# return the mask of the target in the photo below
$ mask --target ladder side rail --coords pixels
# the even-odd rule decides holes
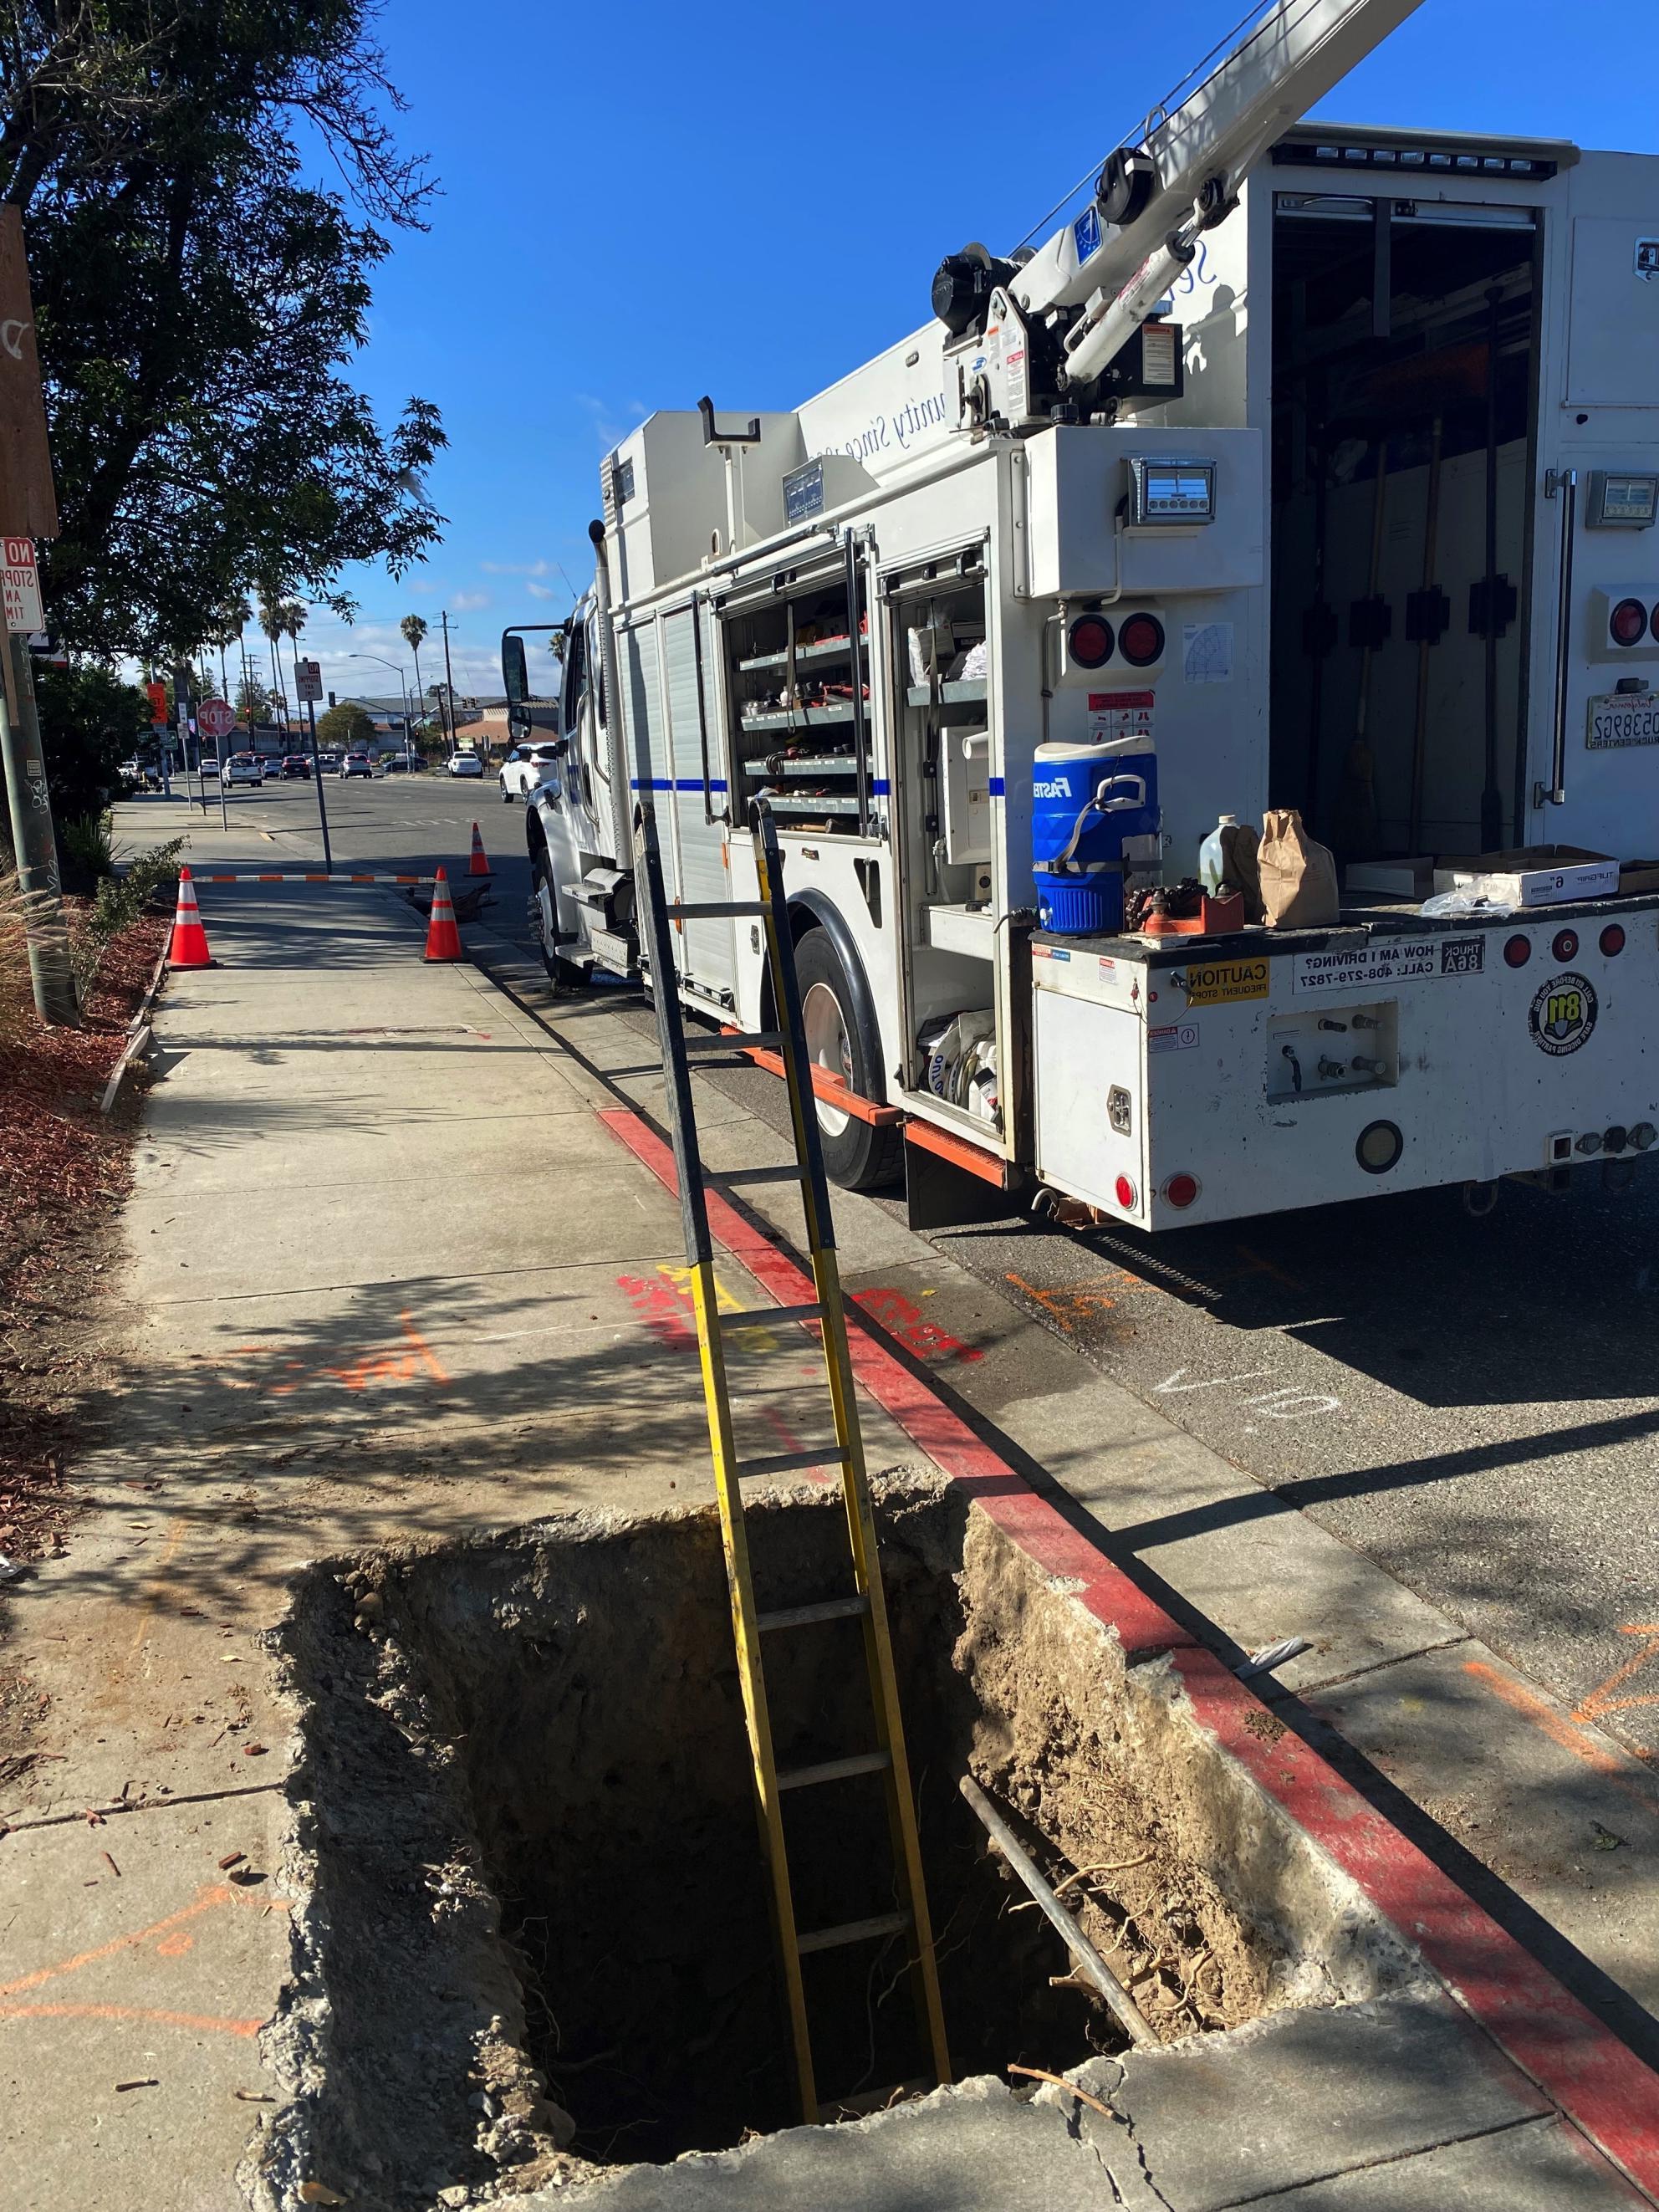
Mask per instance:
[[[775,1935],[781,1964],[802,2113],[809,2122],[817,2115],[816,2083],[775,1748],[762,1661],[761,1638],[733,1435],[705,1194],[698,1152],[689,1063],[684,1048],[659,843],[653,809],[643,809],[636,848],[673,1150],[680,1196],[733,1632]]]
[[[951,2080],[949,2055],[881,1569],[848,1342],[846,1321],[813,1093],[811,1088],[801,1000],[785,897],[782,862],[774,817],[764,801],[756,799],[750,809],[761,893],[771,908],[765,923],[778,1025],[786,1038],[783,1057],[798,1155],[806,1165],[802,1183],[811,1262],[823,1318],[822,1339],[836,1433],[842,1455],[842,1487],[856,1587],[869,1600],[863,1630],[877,1747],[887,1754],[886,1802],[896,1871],[902,1874],[915,1953],[913,1978],[919,2023],[939,2083]]]

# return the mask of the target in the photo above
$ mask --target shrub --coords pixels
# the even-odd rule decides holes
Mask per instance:
[[[73,817],[62,823],[58,837],[65,855],[84,872],[100,879],[113,875],[116,858],[112,840],[112,816],[107,811]]]

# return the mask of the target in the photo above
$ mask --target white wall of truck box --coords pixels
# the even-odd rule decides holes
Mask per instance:
[[[1038,939],[1034,946],[1037,1166],[1045,1181],[1144,1228],[1166,1228],[1551,1169],[1602,1156],[1606,1133],[1626,1139],[1610,1156],[1633,1161],[1646,1156],[1659,1125],[1659,898],[1547,908],[1488,920],[1240,937],[1183,951],[1176,942],[1152,951],[1136,940]],[[1172,1176],[1194,1178],[1198,1193],[1182,1207],[1165,1197]],[[1356,1055],[1375,1065],[1356,1076]]]

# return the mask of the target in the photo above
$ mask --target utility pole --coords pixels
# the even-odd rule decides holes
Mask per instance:
[[[441,612],[441,623],[443,635],[449,746],[452,755],[456,750],[454,699],[447,616],[446,609]]]
[[[61,886],[49,793],[27,648],[18,634],[6,631],[3,651],[3,702],[0,704],[0,744],[20,886],[25,895],[24,921],[33,1000],[38,1015],[49,1024],[79,1025],[79,1009],[61,900]]]
[[[45,1022],[77,1024],[79,1009],[61,900],[61,881],[29,654],[22,634],[41,625],[35,546],[29,542],[58,538],[58,524],[21,210],[9,204],[0,208],[0,331],[7,334],[0,357],[0,530],[17,537],[5,545],[8,599],[20,602],[0,619],[0,748],[15,860],[24,900],[24,921],[35,1011]],[[28,588],[13,594],[14,575]],[[25,599],[35,603],[23,619]],[[12,567],[26,555],[27,567]]]

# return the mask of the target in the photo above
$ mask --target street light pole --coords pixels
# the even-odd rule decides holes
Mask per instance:
[[[447,614],[445,609],[441,614],[441,624],[443,636],[446,677],[445,689],[447,704],[449,743],[452,754],[456,750],[454,696],[450,653],[450,641]]]

